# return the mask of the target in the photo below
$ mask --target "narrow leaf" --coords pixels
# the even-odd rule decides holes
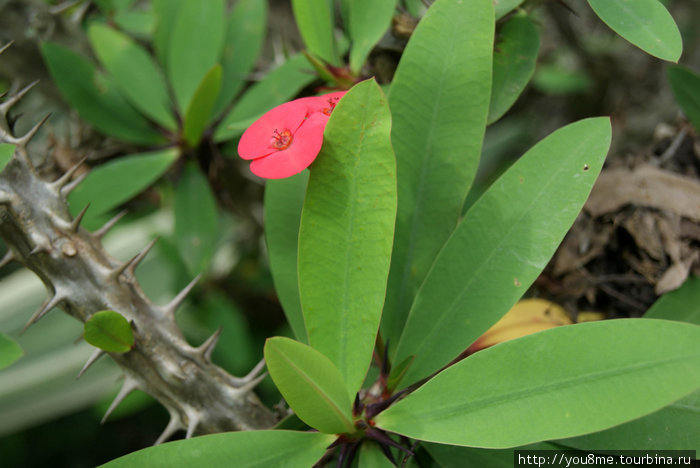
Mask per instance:
[[[358,74],[367,57],[374,46],[381,38],[390,26],[395,10],[397,0],[354,0],[347,4],[349,11],[349,28],[350,38],[352,42],[349,59],[351,71]]]
[[[385,338],[392,343],[397,343],[415,295],[437,253],[457,225],[462,206],[477,169],[488,111],[491,82],[494,27],[493,0],[473,0],[467,1],[437,0],[430,8],[414,32],[403,54],[391,87],[389,100],[394,120],[392,135],[398,166],[398,209],[395,238],[382,327]]]
[[[539,47],[539,35],[537,29],[527,15],[517,15],[508,20],[499,31],[493,65],[493,85],[488,120],[489,124],[495,122],[512,106],[534,74]]]
[[[10,337],[0,332],[0,370],[4,369],[12,364],[23,356],[24,352],[17,342]]]
[[[153,46],[157,57],[163,69],[168,71],[167,59],[172,33],[173,27],[179,11],[182,5],[187,0],[153,0],[153,11],[155,18],[155,28],[153,38]]]
[[[265,360],[271,377],[283,397],[301,420],[320,431],[328,434],[351,433],[355,431],[352,419],[352,405],[341,373],[326,356],[308,346],[285,337],[275,337],[267,340],[264,349]]]
[[[397,360],[412,355],[416,356],[404,383],[411,383],[439,369],[463,351],[512,307],[543,269],[580,211],[601,168],[610,143],[611,134],[610,121],[605,118],[594,118],[580,121],[558,130],[537,144],[508,169],[469,210],[436,259],[417,296],[398,346]]]
[[[98,348],[108,352],[123,353],[129,351],[134,343],[134,338],[130,323],[120,314],[114,311],[108,310],[104,310],[93,314],[85,323],[84,328],[84,337],[85,341]]]
[[[620,319],[558,327],[497,345],[477,353],[443,371],[419,389],[375,418],[378,427],[422,440],[449,444],[491,448],[507,448],[545,440],[580,435],[605,429],[653,412],[700,387],[700,327],[691,324],[649,319]]]
[[[172,85],[178,107],[182,113],[186,111],[198,86],[205,75],[219,59],[222,51],[225,29],[225,5],[223,0],[208,0],[204,2],[187,1],[182,3],[177,13],[171,30],[167,53],[167,66],[168,76]]]
[[[261,115],[268,110],[291,99],[304,87],[315,79],[313,69],[303,55],[299,54],[290,58],[283,64],[271,72],[262,80],[251,87],[241,98],[218,126],[214,135],[215,141],[220,142],[241,135],[248,126]]]
[[[148,121],[132,108],[111,82],[88,61],[78,54],[60,45],[45,41],[41,46],[42,55],[49,71],[63,97],[77,110],[81,117],[105,134],[130,142],[142,144],[152,144],[164,141],[163,137],[150,127]]]
[[[222,80],[222,66],[216,63],[206,74],[202,79],[199,85],[193,95],[184,117],[184,128],[183,132],[185,140],[192,147],[197,146],[205,129],[211,118],[213,109],[220,92]]]
[[[495,468],[513,468],[514,464],[514,449],[488,449],[429,443],[424,443],[420,445],[424,447],[441,467],[462,466],[471,466]],[[561,450],[563,447],[544,442],[520,447],[516,450]]]
[[[649,54],[667,61],[677,62],[682,52],[682,39],[677,26],[672,17],[661,2],[657,0],[588,0],[589,4],[601,20],[622,37]]]
[[[700,325],[700,277],[695,275],[691,275],[679,289],[668,293],[659,298],[649,309],[645,314],[643,318],[654,318],[681,321]]]
[[[301,309],[299,292],[297,268],[299,228],[303,203],[309,176],[309,171],[304,171],[299,174],[285,179],[271,179],[266,182],[264,204],[264,225],[271,271],[277,294],[287,319],[297,339],[302,342],[308,343],[308,338]]]
[[[86,215],[86,219],[106,212],[118,206],[144,190],[163,174],[177,158],[178,150],[174,148],[147,153],[137,154],[123,157],[92,169],[87,177],[69,196],[70,211],[75,215],[90,202],[90,208]]]
[[[248,431],[214,434],[166,443],[137,451],[102,465],[103,468],[130,468],[136,466],[147,466],[151,468],[190,468],[194,466],[225,467],[234,464],[238,468],[287,467],[304,467],[314,465],[324,454],[328,445],[333,442],[334,436],[319,433],[272,430],[265,431]]]
[[[700,390],[699,390],[649,415],[606,430],[574,438],[561,440],[556,442],[566,446],[587,450],[691,450],[700,451],[700,445]]]
[[[397,466],[388,459],[377,443],[366,439],[361,445],[358,452],[358,467],[367,468],[394,468]]]
[[[673,66],[668,68],[668,79],[672,90],[676,100],[685,114],[696,130],[700,133],[700,75],[687,68],[679,66]]]
[[[3,170],[7,163],[11,160],[15,150],[15,145],[6,143],[0,143],[0,171]]]
[[[295,19],[300,33],[309,52],[319,57],[332,65],[340,66],[340,61],[339,56],[334,35],[334,27],[333,22],[334,16],[332,2],[327,0],[307,1],[309,0],[292,0],[292,6]]]
[[[312,167],[301,219],[298,261],[300,298],[310,344],[330,358],[344,376],[350,396],[360,389],[370,364],[384,300],[396,211],[396,166],[390,139],[391,117],[386,99],[375,81],[367,80],[353,87],[338,103],[325,129],[323,147]]]
[[[205,271],[213,255],[218,237],[218,217],[216,201],[211,191],[208,181],[194,163],[190,163],[185,169],[176,187],[174,204],[175,220],[175,238],[179,253],[192,276]]]
[[[267,16],[267,2],[258,0],[241,0],[236,2],[228,19],[226,36],[224,42],[221,61],[223,68],[223,75],[222,88],[213,115],[219,115],[229,104],[242,88],[261,51],[266,30]]]
[[[164,127],[173,130],[177,127],[172,111],[166,83],[163,75],[146,51],[139,45],[124,34],[104,25],[97,23],[93,23],[88,30],[88,36],[93,49],[104,67],[114,80],[116,86],[135,108]]]

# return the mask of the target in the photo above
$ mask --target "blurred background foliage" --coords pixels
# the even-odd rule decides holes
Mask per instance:
[[[0,43],[15,42],[0,57],[0,89],[11,90],[39,79],[38,87],[24,99],[16,128],[21,133],[49,111],[53,116],[31,148],[46,178],[54,178],[85,157],[92,171],[69,199],[74,214],[90,203],[84,224],[92,229],[126,208],[127,214],[105,240],[106,250],[119,259],[128,259],[157,235],[160,241],[136,273],[145,292],[154,302],[165,303],[197,274],[204,275],[188,304],[179,311],[178,320],[190,343],[199,344],[220,326],[224,330],[213,360],[235,375],[244,375],[260,360],[265,337],[291,333],[275,294],[262,235],[262,181],[250,174],[246,163],[236,157],[237,136],[262,112],[288,99],[349,86],[362,77],[375,76],[382,85],[389,85],[403,46],[429,2],[402,0],[388,10],[392,25],[368,25],[369,32],[357,30],[372,18],[354,18],[345,1],[338,1],[336,30],[319,28],[318,38],[301,37],[295,21],[303,17],[295,8],[304,2],[247,0],[199,2],[184,0],[106,0],[84,1],[1,0],[0,5]],[[521,4],[530,22],[507,15],[497,23],[496,53],[536,54],[536,66],[530,84],[490,118],[478,176],[466,205],[533,143],[565,124],[588,116],[612,115],[614,135],[609,163],[641,157],[648,159],[665,150],[682,129],[689,135],[687,145],[697,145],[697,130],[688,129],[667,80],[668,64],[632,46],[599,20],[584,0],[528,0]],[[76,381],[76,376],[93,349],[80,340],[82,325],[62,314],[51,314],[20,336],[23,325],[42,300],[44,287],[33,274],[12,263],[0,271],[0,330],[18,340],[26,356],[0,373],[0,466],[93,466],[151,444],[167,421],[167,412],[142,392],[130,396],[101,427],[98,422],[118,388],[118,369],[105,358]],[[679,26],[685,48],[679,64],[700,71],[700,13],[695,0],[666,0],[666,5]],[[261,397],[272,407],[281,399],[268,379],[261,387]],[[373,39],[361,47],[347,44],[362,33]],[[304,45],[319,44],[312,58],[303,56]],[[130,51],[127,64],[118,58],[125,49]]]

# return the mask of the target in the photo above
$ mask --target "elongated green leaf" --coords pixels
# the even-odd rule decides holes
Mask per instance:
[[[534,74],[539,47],[539,35],[537,29],[528,16],[523,14],[515,16],[508,20],[499,31],[493,65],[493,85],[488,120],[489,125],[499,119],[514,103]]]
[[[328,358],[313,348],[285,337],[276,337],[267,339],[264,350],[265,360],[270,376],[289,405],[301,420],[320,431],[331,434],[338,433],[351,433],[355,431],[352,419],[352,404],[341,373]]]
[[[178,107],[182,113],[186,111],[198,86],[205,75],[220,58],[225,34],[225,5],[223,0],[208,0],[204,2],[189,1],[183,2],[179,8],[173,23],[167,51],[167,68],[168,76],[172,85]]]
[[[695,129],[700,133],[700,75],[687,68],[678,66],[673,66],[668,69],[668,79],[675,98],[690,122],[694,125]]]
[[[417,291],[436,255],[457,224],[464,201],[477,169],[488,111],[491,82],[494,24],[493,2],[489,0],[457,1],[437,0],[422,19],[412,36],[401,59],[392,84],[389,99],[394,121],[392,136],[398,167],[398,210],[393,254],[382,327],[385,338],[396,344]]]
[[[220,95],[214,110],[214,115],[220,114],[229,104],[242,88],[253,66],[261,51],[266,30],[267,18],[267,2],[258,0],[241,0],[235,3],[228,21],[221,61],[223,68],[223,83]]]
[[[367,468],[393,468],[397,466],[389,460],[377,444],[366,439],[360,446],[358,456],[358,467]]]
[[[173,115],[166,82],[161,72],[146,51],[139,45],[124,34],[104,25],[94,22],[87,31],[92,47],[102,64],[114,80],[115,84],[134,107],[144,114],[166,128],[174,130],[177,125]]]
[[[276,291],[288,321],[297,339],[302,342],[308,343],[308,338],[301,309],[298,281],[297,266],[299,230],[302,208],[308,180],[308,170],[294,176],[283,179],[271,179],[266,182],[264,205],[264,223],[270,267]]]
[[[4,369],[12,364],[23,356],[24,352],[20,346],[10,337],[0,332],[0,370]]]
[[[315,79],[313,69],[304,56],[299,54],[290,58],[283,64],[267,75],[264,79],[253,86],[244,94],[231,111],[220,123],[214,135],[215,141],[220,142],[241,135],[246,128],[256,119],[265,112],[272,108],[289,100],[293,97],[304,87]]]
[[[648,319],[620,319],[558,327],[497,345],[477,353],[443,371],[419,389],[375,418],[378,427],[423,440],[458,445],[494,448],[506,448],[550,439],[580,435],[605,429],[650,413],[700,388],[700,327],[685,323]]]
[[[191,274],[196,275],[206,269],[215,249],[218,236],[218,218],[216,201],[207,180],[194,163],[190,163],[185,169],[177,186],[175,194],[175,237],[179,253]]]
[[[497,21],[511,11],[519,6],[525,0],[494,0],[495,17]]]
[[[588,0],[589,4],[601,20],[622,37],[649,54],[667,61],[677,62],[682,52],[682,40],[679,30],[672,17],[663,5],[657,0]]]
[[[689,395],[649,415],[606,430],[578,437],[557,441],[563,445],[586,450],[693,450],[700,450],[700,401],[700,390]]]
[[[134,344],[134,338],[130,323],[120,314],[114,311],[108,310],[104,310],[93,314],[86,322],[84,326],[84,337],[85,341],[105,351],[120,353],[128,352]]]
[[[442,467],[473,466],[478,467],[501,468],[513,468],[514,464],[514,449],[487,449],[430,443],[421,444],[439,464]],[[560,450],[565,447],[558,446],[551,443],[539,443],[516,448],[519,450]]]
[[[302,308],[310,344],[331,359],[346,380],[350,396],[360,389],[370,364],[384,300],[396,211],[396,166],[390,139],[391,117],[385,97],[374,80],[367,80],[356,85],[340,100],[325,129],[323,147],[312,167],[301,219],[298,260],[299,286]]]
[[[90,202],[90,208],[86,215],[86,219],[106,212],[120,205],[142,191],[162,175],[178,157],[178,150],[173,148],[158,151],[127,156],[94,168],[87,177],[69,196],[69,200],[71,211],[74,215],[79,212]]]
[[[212,116],[212,111],[220,92],[222,79],[222,66],[216,63],[205,75],[193,95],[184,117],[184,128],[183,132],[185,140],[189,145],[194,147],[198,144],[205,129]]]
[[[310,432],[270,430],[266,431],[249,431],[214,434],[166,443],[132,453],[102,465],[103,468],[131,468],[137,466],[153,468],[191,468],[197,466],[205,466],[214,468],[234,467],[239,468],[285,467],[290,468],[311,466],[320,459],[334,439],[332,435]]]
[[[359,72],[367,57],[374,46],[388,29],[395,11],[397,0],[354,0],[347,4],[349,11],[349,28],[350,38],[352,42],[349,60],[351,70],[355,73]]]
[[[88,61],[78,54],[57,44],[45,42],[41,46],[42,55],[49,71],[59,90],[69,103],[77,110],[81,117],[104,133],[126,141],[143,144],[151,144],[164,141],[163,137],[151,128],[147,120],[134,110],[116,89],[114,85]]]
[[[11,144],[4,143],[0,143],[0,171],[3,170],[6,165],[11,159],[14,153],[15,145]]]
[[[506,313],[523,294],[545,266],[580,211],[601,168],[610,143],[611,130],[608,118],[594,118],[580,121],[560,129],[541,141],[505,172],[470,209],[437,258],[417,296],[397,350],[398,361],[415,354],[416,359],[408,370],[404,383],[408,384],[426,376],[448,363]]]
[[[163,69],[168,71],[167,61],[169,48],[174,24],[181,6],[187,0],[152,0],[153,11],[155,18],[155,27],[153,39],[153,46],[157,57]]]
[[[292,0],[292,7],[297,25],[308,51],[332,65],[340,66],[340,60],[334,35],[334,27],[333,23],[334,19],[332,2],[328,0],[317,0],[313,1],[303,0]]]
[[[646,313],[643,317],[671,320],[683,321],[700,325],[700,277],[695,275],[691,275],[680,288],[664,295],[655,302]]]

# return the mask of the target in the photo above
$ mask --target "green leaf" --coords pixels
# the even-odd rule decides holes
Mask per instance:
[[[508,169],[469,210],[436,259],[415,300],[397,350],[397,361],[412,355],[417,356],[405,378],[406,383],[411,383],[432,373],[456,357],[512,307],[543,269],[580,211],[601,168],[610,143],[611,130],[608,118],[594,118],[580,121],[558,130],[537,144]]]
[[[167,68],[168,76],[172,85],[178,107],[183,114],[187,110],[198,86],[206,74],[217,62],[221,55],[225,33],[225,22],[226,14],[224,0],[208,0],[204,2],[187,1],[181,3],[174,20],[167,49]]]
[[[176,187],[174,204],[175,220],[175,238],[179,253],[191,274],[196,275],[206,269],[213,255],[218,237],[218,217],[216,201],[211,191],[208,181],[194,163],[189,163]]]
[[[497,20],[501,18],[522,4],[524,0],[494,0],[495,18]]]
[[[508,20],[499,31],[493,62],[493,81],[488,123],[492,123],[499,119],[514,103],[534,74],[539,48],[539,35],[537,29],[527,15],[517,15]]]
[[[564,445],[585,450],[670,450],[700,450],[700,401],[700,391],[697,391],[649,415],[606,430],[574,438],[556,441]]]
[[[15,145],[6,143],[0,143],[0,171],[2,171],[7,164],[12,158],[15,149]]]
[[[603,22],[625,39],[649,54],[667,61],[677,62],[682,52],[682,41],[680,33],[672,17],[663,5],[657,0],[588,0],[589,5]]]
[[[164,127],[173,130],[177,127],[172,111],[166,83],[164,77],[145,49],[124,34],[104,25],[93,23],[88,30],[88,36],[93,49],[101,62],[114,81],[119,90],[135,108]]]
[[[389,100],[394,120],[392,138],[398,165],[398,209],[395,240],[382,325],[383,334],[390,343],[396,344],[417,291],[436,255],[458,223],[462,206],[477,169],[488,111],[491,83],[494,25],[493,0],[474,0],[458,2],[451,0],[437,0],[430,8],[414,32],[403,54],[391,87]]]
[[[381,316],[390,259],[396,211],[396,166],[390,138],[391,116],[385,97],[374,80],[367,80],[356,85],[340,100],[326,126],[322,150],[312,167],[301,219],[298,260],[299,288],[303,313],[310,344],[331,359],[346,380],[349,394],[354,395],[360,388],[369,367]]]
[[[297,267],[299,228],[303,203],[309,176],[309,171],[304,171],[292,177],[281,179],[271,179],[266,182],[264,202],[264,226],[271,272],[274,282],[276,291],[286,317],[297,339],[302,342],[308,343],[308,338],[301,309],[299,293]]]
[[[107,352],[124,353],[130,351],[134,343],[134,337],[132,332],[130,323],[120,314],[114,311],[109,310],[105,310],[94,313],[85,323],[84,328],[84,337],[85,341],[94,346]]]
[[[193,147],[197,146],[206,127],[212,116],[212,111],[220,92],[222,80],[222,66],[216,63],[205,75],[193,95],[184,117],[184,128],[183,132],[185,140],[189,145]]]
[[[696,130],[700,133],[700,75],[687,68],[679,66],[673,66],[668,68],[668,79],[672,90],[676,100],[685,114]]]
[[[153,36],[155,25],[155,19],[152,10],[133,10],[129,11],[121,11],[116,13],[113,18],[115,25],[119,27],[119,29],[129,33],[135,37],[147,40]]]
[[[288,404],[301,420],[320,431],[331,434],[355,432],[352,416],[352,404],[341,373],[327,357],[309,346],[285,337],[274,337],[266,341],[264,352],[267,368],[273,381]]]
[[[152,4],[155,21],[155,28],[153,38],[153,44],[154,50],[159,61],[164,70],[168,69],[167,64],[168,52],[175,20],[181,7],[185,0],[153,0]]]
[[[261,81],[252,86],[241,98],[230,112],[219,125],[214,135],[215,142],[219,142],[240,136],[247,127],[261,115],[270,109],[291,99],[303,88],[315,79],[313,69],[303,55],[297,54],[289,59],[283,64],[271,72]]]
[[[338,66],[341,64],[334,35],[334,15],[332,2],[328,0],[318,0],[314,1],[302,0],[292,0],[292,6],[295,19],[300,33],[309,52],[317,56],[332,65]]]
[[[514,464],[514,449],[488,449],[429,443],[424,443],[420,445],[424,447],[441,467],[471,466],[478,467],[501,468],[513,468]],[[548,443],[539,443],[516,448],[519,450],[561,450],[563,447]]]
[[[677,290],[667,293],[658,299],[649,309],[645,314],[643,318],[654,318],[681,321],[700,325],[700,277],[695,275],[690,275],[683,285]]]
[[[365,468],[394,468],[397,466],[388,459],[380,448],[378,444],[366,439],[360,446],[359,453],[358,467]]]
[[[241,0],[236,2],[230,15],[227,26],[227,31],[223,48],[221,61],[223,68],[223,83],[220,95],[213,115],[218,115],[224,110],[243,87],[261,51],[266,30],[267,18],[267,2],[258,0]]]
[[[8,336],[0,332],[0,370],[8,367],[23,356],[24,352],[17,342]]]
[[[130,142],[142,144],[152,144],[164,141],[163,137],[151,128],[147,120],[134,110],[116,89],[114,85],[88,61],[78,54],[60,45],[45,41],[41,46],[42,55],[52,77],[61,93],[83,118],[103,133]]]
[[[474,354],[440,373],[423,386],[375,418],[378,427],[410,437],[433,442],[490,448],[507,448],[550,439],[575,436],[605,429],[653,412],[700,387],[700,327],[685,323],[648,319],[619,319],[558,327],[497,345]]]
[[[86,179],[70,194],[68,198],[71,210],[74,215],[79,212],[90,202],[90,206],[85,219],[102,214],[118,206],[144,190],[163,174],[177,158],[179,150],[172,148],[152,152],[125,156],[92,169]]]
[[[371,50],[380,39],[390,26],[395,10],[397,0],[354,0],[347,4],[349,11],[349,33],[352,42],[349,59],[350,67],[354,74],[358,74]]]
[[[266,431],[248,431],[214,434],[166,443],[137,451],[102,465],[103,468],[131,468],[137,466],[153,468],[191,468],[195,466],[205,466],[213,468],[236,466],[236,468],[293,467],[311,466],[323,456],[328,445],[333,442],[334,436],[320,433],[268,430]]]

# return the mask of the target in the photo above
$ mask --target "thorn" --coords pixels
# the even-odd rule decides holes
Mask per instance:
[[[358,392],[353,403],[353,407],[352,410],[353,416],[359,416],[364,408],[364,404],[361,401],[360,397],[359,392]]]
[[[179,416],[174,412],[170,411],[170,419],[169,423],[153,445],[158,445],[164,442],[172,436],[175,432],[181,428],[181,424],[179,420]]]
[[[74,174],[87,159],[87,155],[79,160],[76,164],[69,168],[66,172],[53,182],[52,181],[51,185],[56,192],[61,192],[64,187],[69,184]]]
[[[396,448],[400,450],[409,455],[413,456],[414,454],[411,450],[398,443],[389,437],[384,431],[371,427],[366,429],[365,435],[369,438],[374,440],[381,444],[391,446]]]
[[[71,223],[71,228],[73,232],[77,233],[81,222],[84,216],[90,205],[90,203],[88,203],[73,220]]]
[[[196,428],[199,423],[199,419],[196,417],[191,417],[186,431],[186,439],[187,439],[191,438]]]
[[[21,333],[24,333],[28,328],[39,320],[60,303],[63,299],[63,297],[58,295],[59,294],[54,294],[52,297],[45,300],[40,309],[36,312],[32,316],[23,329]]]
[[[248,374],[241,378],[235,377],[231,377],[231,382],[233,386],[238,387],[243,387],[258,377],[260,373],[265,367],[265,361],[263,358]]]
[[[237,390],[242,394],[245,393],[252,391],[266,376],[267,378],[267,373],[263,373],[256,378],[248,382],[241,386],[236,389]]]
[[[90,173],[86,172],[79,175],[73,180],[67,184],[61,189],[60,194],[65,198],[86,178]]]
[[[3,45],[0,49],[0,54],[1,54],[11,46],[14,42],[14,40],[12,40],[7,43],[8,44]]]
[[[25,87],[10,97],[0,105],[0,112],[5,118],[11,107],[15,105],[19,101],[40,81],[36,80]],[[7,46],[7,44],[0,52],[1,53],[4,51]],[[48,116],[44,118],[44,120],[49,117]]]
[[[388,446],[383,444],[378,444],[380,448],[385,456],[394,466],[398,466],[398,464],[394,456]]]
[[[76,379],[80,379],[87,369],[91,366],[101,357],[107,353],[100,349],[96,349],[88,359],[78,374]]]
[[[382,401],[368,405],[365,412],[366,417],[371,419],[372,418],[387,408],[406,393],[407,393],[408,389],[404,389],[396,393],[390,397]]]
[[[124,210],[112,218],[96,231],[92,234],[101,240],[107,232],[111,230],[114,226],[119,221],[127,214],[127,210]]]
[[[197,348],[198,351],[206,362],[211,362],[211,356],[214,349],[221,335],[222,331],[222,327],[219,327],[208,339]]]
[[[167,314],[173,315],[177,309],[184,301],[187,296],[191,291],[199,280],[202,274],[198,274],[177,296],[170,301],[167,305],[163,306],[163,311]]]
[[[117,395],[107,410],[101,421],[103,425],[109,416],[116,408],[130,393],[139,388],[135,381],[131,378],[126,376],[123,384]]]
[[[16,144],[26,147],[29,142],[35,135],[41,127],[50,117],[52,113],[48,113],[23,136],[16,139]]]
[[[118,279],[120,275],[126,271],[128,271],[133,274],[134,270],[138,265],[146,256],[158,240],[158,237],[156,237],[139,253],[131,259],[122,265],[111,272],[110,275],[113,279]]]
[[[4,267],[8,264],[15,259],[14,256],[13,252],[9,249],[7,252],[0,261],[0,268]]]

